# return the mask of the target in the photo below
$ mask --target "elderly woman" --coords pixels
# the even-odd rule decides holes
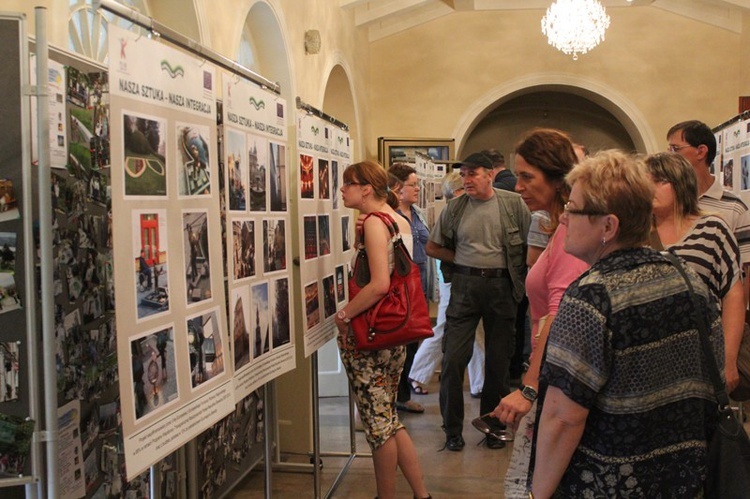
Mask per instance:
[[[685,260],[703,279],[711,292],[718,301],[722,316],[725,340],[725,375],[728,393],[740,383],[737,363],[745,319],[745,310],[741,271],[741,259],[738,244],[732,232],[723,219],[718,216],[701,213],[698,201],[698,183],[695,171],[687,160],[677,153],[666,152],[647,156],[646,163],[655,186],[655,195],[653,203],[654,225],[651,242],[656,249],[667,248]]]
[[[549,219],[540,227],[549,237],[549,242],[526,277],[526,289],[531,309],[532,347],[529,370],[523,376],[521,388],[502,398],[492,415],[507,425],[519,427],[504,485],[506,499],[526,497],[528,471],[535,418],[534,403],[537,396],[541,359],[551,322],[556,314],[561,299],[569,284],[588,268],[588,264],[565,252],[563,247],[566,235],[566,227],[560,224],[560,218],[571,190],[564,179],[578,161],[573,144],[565,133],[552,129],[536,129],[527,133],[516,146],[514,166],[518,179],[515,188],[531,211],[537,212],[541,210],[549,214]]]
[[[351,319],[371,308],[388,292],[393,266],[393,245],[387,226],[377,217],[371,217],[363,222],[364,240],[371,277],[368,284],[335,315],[335,322],[339,331],[338,342],[341,357],[365,431],[365,435],[372,452],[378,497],[388,499],[395,497],[396,469],[401,468],[416,498],[429,498],[414,445],[404,426],[400,423],[396,406],[398,383],[404,365],[405,347],[401,346],[375,351],[357,351],[349,325]],[[408,221],[394,212],[399,203],[395,195],[388,187],[388,175],[381,165],[374,162],[367,161],[353,164],[344,170],[341,191],[344,206],[356,209],[362,214],[382,212],[390,215],[397,224],[407,249],[412,250],[412,234]]]
[[[651,229],[654,189],[643,161],[616,151],[604,151],[580,163],[566,178],[573,189],[560,222],[567,227],[565,250],[592,265],[567,289],[550,330],[541,378],[540,415],[536,439],[531,497],[701,497],[707,468],[706,445],[717,425],[717,405],[705,362],[688,286],[677,269],[662,253],[646,247]],[[718,308],[704,282],[690,268],[686,268],[699,304],[696,313],[703,315],[710,327],[710,339],[718,365],[723,366],[723,338]]]

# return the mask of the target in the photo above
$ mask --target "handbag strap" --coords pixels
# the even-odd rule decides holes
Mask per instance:
[[[360,247],[364,247],[364,239],[365,235],[364,231],[364,222],[372,216],[376,216],[376,217],[381,219],[388,229],[391,237],[394,241],[401,238],[399,229],[397,224],[392,217],[388,213],[380,212],[373,212],[368,214],[367,214],[362,223],[363,227],[362,231],[360,233],[360,239],[359,241]]]
[[[722,380],[710,342],[708,327],[705,320],[705,316],[699,312],[700,308],[692,285],[682,265],[676,256],[668,251],[661,252],[677,269],[685,281],[687,285],[691,300],[693,304],[693,315],[697,323],[699,331],[699,335],[709,372],[715,391],[715,395],[719,405],[719,410],[722,411],[729,407],[729,399],[725,389],[725,385]]]

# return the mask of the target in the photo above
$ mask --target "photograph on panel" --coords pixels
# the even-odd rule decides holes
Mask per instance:
[[[99,408],[99,423],[100,435],[103,437],[116,434],[119,428],[120,409],[119,404],[119,399],[114,401],[100,405]]]
[[[131,340],[131,356],[135,411],[136,420],[161,409],[178,398],[178,386],[176,372],[176,358],[175,353],[174,330],[173,326],[169,326]]]
[[[191,124],[177,123],[176,127],[178,168],[178,191],[180,196],[198,196],[211,194],[211,185],[209,161],[210,153],[209,147],[210,137],[209,127]]]
[[[247,211],[247,184],[248,180],[247,171],[247,167],[245,158],[246,140],[245,134],[228,128],[227,127],[225,137],[225,150],[228,188],[227,189],[228,202],[230,211]]]
[[[0,314],[21,308],[21,303],[15,280],[16,258],[16,246],[17,236],[15,232],[0,232]]]
[[[249,219],[234,219],[232,223],[233,276],[235,280],[239,280],[255,276],[255,242],[254,221]]]
[[[269,181],[270,211],[275,212],[287,212],[287,188],[286,147],[284,144],[269,142]]]
[[[286,248],[285,219],[267,219],[263,221],[263,237],[264,273],[286,270]]]
[[[198,461],[198,483],[201,498],[224,497],[224,487],[231,483],[232,473],[251,468],[251,460],[260,454],[259,445],[263,440],[264,434],[263,388],[262,386],[237,403],[234,411],[197,437]]]
[[[313,167],[314,167],[314,160],[312,156],[304,154],[299,154],[300,178],[300,197],[303,199],[314,199],[315,187]]]
[[[208,219],[207,211],[184,211],[182,215],[183,233],[183,248],[186,262],[185,275],[188,305],[212,298],[210,271]]]
[[[733,189],[733,170],[734,166],[733,163],[734,162],[733,158],[730,158],[723,163],[723,184],[726,189],[731,190]]]
[[[303,220],[303,224],[305,252],[305,260],[315,259],[318,255],[317,226],[317,218],[314,214],[310,216],[304,216]]]
[[[143,116],[126,111],[123,115],[123,133],[124,153],[123,162],[125,169],[125,196],[158,196],[163,197],[167,195],[166,155],[167,127],[165,118]]]
[[[20,342],[2,342],[0,345],[0,403],[19,399],[20,365]]]
[[[323,278],[322,282],[323,290],[323,299],[324,317],[328,318],[336,313],[336,293],[335,288],[334,275],[332,274]]]
[[[330,177],[329,160],[320,158],[318,161],[319,198],[320,199],[330,199],[331,195],[330,190]]]
[[[333,209],[337,210],[339,206],[339,162],[336,160],[332,160],[331,163],[332,194],[332,199]]]
[[[319,298],[318,283],[317,281],[313,281],[305,286],[305,299],[306,321],[306,329],[309,330],[317,326],[320,322]]]
[[[110,163],[109,138],[108,76],[106,72],[98,73],[83,73],[72,67],[67,67],[69,111],[67,168],[78,178],[88,179],[91,172],[108,167]],[[57,129],[58,136],[57,145],[59,149],[65,146],[65,128],[58,112]]]
[[[17,219],[20,217],[18,206],[18,201],[16,197],[13,181],[9,179],[0,179],[0,222]]]
[[[250,315],[251,323],[250,328],[252,332],[253,358],[256,359],[270,351],[271,345],[270,325],[269,314],[269,287],[267,281],[262,283],[254,284],[251,288],[251,308]]]
[[[319,256],[329,255],[331,251],[330,219],[329,215],[318,215],[318,230],[319,252]]]
[[[283,345],[290,343],[291,336],[290,331],[289,284],[288,278],[283,278],[272,281],[271,294],[272,328],[273,348],[277,348]]]
[[[250,333],[248,328],[250,324],[250,297],[249,286],[242,286],[232,290],[231,294],[230,309],[231,316],[230,321],[232,328],[230,334],[233,339],[234,361],[234,371],[236,372],[250,361]]]
[[[251,135],[248,138],[248,161],[250,196],[250,211],[259,212],[263,212],[267,211],[266,202],[267,181],[268,171],[267,167],[268,163],[268,152],[267,139]]]
[[[745,155],[741,157],[741,190],[750,190],[750,155]]]
[[[170,307],[169,298],[168,275],[167,226],[166,210],[155,210],[151,212],[133,211],[133,237],[132,248],[134,265],[133,276],[135,284],[137,318],[142,319],[158,314],[167,312]]]
[[[335,268],[336,287],[337,303],[345,302],[345,293],[346,283],[344,275],[344,269],[343,264]]]
[[[191,383],[193,388],[218,376],[224,372],[223,344],[218,319],[218,307],[205,313],[187,319],[187,327]]]
[[[341,217],[341,224],[342,246],[342,251],[345,252],[351,249],[351,240],[350,215],[345,215]]]

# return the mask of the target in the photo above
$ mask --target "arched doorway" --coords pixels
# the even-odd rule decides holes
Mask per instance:
[[[490,110],[470,131],[463,142],[459,158],[480,150],[493,148],[502,152],[512,165],[512,152],[516,143],[524,132],[535,127],[554,128],[568,132],[574,141],[587,147],[592,153],[604,149],[617,148],[627,151],[636,151],[637,147],[626,129],[613,114],[601,106],[584,97],[563,91],[531,89],[527,92],[521,92],[509,96]]]
[[[593,150],[609,147],[618,147],[650,154],[658,149],[658,141],[642,113],[629,99],[610,87],[594,79],[567,74],[544,73],[529,75],[506,82],[494,88],[475,101],[459,120],[453,134],[457,141],[458,156],[466,155],[490,138],[486,135],[488,126],[500,127],[497,132],[503,131],[502,143],[493,146],[508,155],[520,134],[525,130],[534,126],[555,126],[571,132],[577,141],[590,143]],[[514,118],[522,120],[522,124],[516,129],[501,124],[514,112]],[[482,123],[493,111],[496,115]]]

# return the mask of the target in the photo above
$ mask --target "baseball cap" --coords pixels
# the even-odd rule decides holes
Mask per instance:
[[[481,167],[492,170],[493,168],[492,160],[485,154],[480,152],[478,153],[474,153],[470,155],[460,162],[459,167],[463,166],[471,168]]]

